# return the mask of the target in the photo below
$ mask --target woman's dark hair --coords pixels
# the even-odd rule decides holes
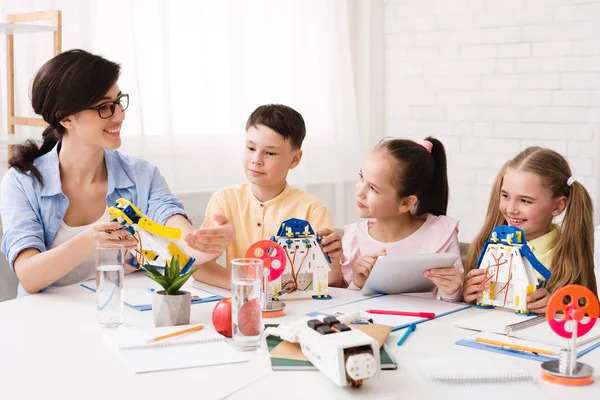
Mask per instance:
[[[35,159],[49,152],[61,139],[66,129],[59,123],[62,119],[95,105],[110,89],[117,81],[120,74],[120,65],[113,62],[79,49],[74,49],[62,53],[54,57],[45,63],[37,73],[33,81],[31,97],[32,106],[36,114],[40,115],[49,125],[42,134],[43,142],[40,148],[33,140],[28,140],[23,144],[13,146],[13,156],[8,164],[22,173],[30,172],[43,184],[41,174],[33,164]]]
[[[415,195],[418,199],[415,215],[419,216],[428,213],[438,216],[446,215],[449,193],[447,174],[446,155],[443,144],[438,140],[432,137],[428,137],[420,144],[411,140],[384,138],[375,148],[384,150],[396,161],[397,165],[393,178],[399,197],[403,197]]]

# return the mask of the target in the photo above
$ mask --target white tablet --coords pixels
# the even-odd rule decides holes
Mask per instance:
[[[453,267],[458,257],[458,254],[442,253],[437,253],[433,254],[411,254],[392,256],[382,256],[377,259],[362,289],[361,293],[367,295],[379,293],[382,294],[392,294],[411,293],[428,292],[433,290],[435,286],[433,282],[423,276],[424,271],[433,268],[444,268]]]

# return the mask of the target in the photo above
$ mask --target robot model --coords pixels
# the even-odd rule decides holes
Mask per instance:
[[[322,320],[316,319],[304,319],[276,327],[270,327],[265,330],[267,335],[277,336],[284,340],[294,343],[299,343],[303,354],[315,367],[339,386],[351,386],[357,388],[361,386],[366,379],[379,377],[381,365],[380,358],[379,343],[372,337],[361,331],[350,328],[347,324],[359,317],[358,312],[337,317],[326,317]]]
[[[173,258],[179,258],[180,265],[182,266],[181,274],[185,274],[190,268],[196,259],[187,255],[174,241],[181,238],[181,229],[158,224],[148,218],[131,202],[125,199],[121,198],[116,201],[114,206],[108,208],[109,217],[111,221],[117,221],[137,240],[138,244],[137,248],[134,252],[136,256],[136,260],[142,269],[148,264],[154,267],[162,267]]]
[[[530,314],[527,306],[526,297],[551,278],[551,272],[538,261],[527,244],[523,230],[516,227],[506,226],[495,227],[487,243],[485,243],[477,264],[478,269],[485,268],[484,281],[479,285],[482,290],[482,296],[477,302],[477,306],[486,308],[499,307],[511,309],[517,313]]]
[[[263,259],[265,268],[268,269],[268,282],[266,288],[266,296],[271,299],[276,299],[280,296],[291,298],[300,298],[308,296],[317,299],[328,299],[332,298],[326,293],[328,286],[329,265],[331,261],[328,255],[323,252],[320,245],[322,238],[314,232],[311,226],[307,221],[293,218],[283,222],[276,236],[272,236],[269,241],[265,240],[253,244],[246,252],[246,257]]]

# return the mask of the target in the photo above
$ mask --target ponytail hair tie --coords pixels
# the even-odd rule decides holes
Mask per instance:
[[[429,140],[425,140],[420,144],[430,153],[431,153],[433,145]]]
[[[567,182],[567,186],[571,187],[573,183],[577,181],[577,179],[573,176],[572,176],[568,178]]]

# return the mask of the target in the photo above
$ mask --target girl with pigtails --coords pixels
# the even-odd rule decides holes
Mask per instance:
[[[541,263],[553,273],[545,287],[539,288],[526,299],[529,309],[533,312],[543,314],[551,294],[558,289],[570,284],[577,284],[585,286],[597,294],[596,280],[594,271],[593,252],[594,229],[593,224],[593,207],[591,199],[585,187],[574,178],[566,158],[553,150],[530,146],[504,165],[497,176],[493,186],[486,219],[483,227],[473,242],[468,253],[463,294],[465,302],[474,303],[483,291],[481,287],[484,277],[485,269],[476,269],[478,259],[484,245],[495,226],[506,225],[521,228],[532,251]],[[554,223],[554,219],[564,213],[564,217],[560,225]]]

